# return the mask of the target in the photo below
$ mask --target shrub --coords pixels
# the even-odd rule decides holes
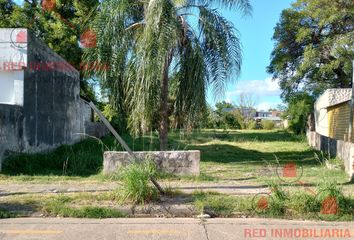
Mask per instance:
[[[290,199],[287,193],[275,182],[270,182],[269,187],[271,188],[272,194],[272,199],[273,201],[270,206],[269,213],[272,216],[283,216],[286,211],[286,205],[288,200]]]
[[[289,121],[289,129],[295,133],[298,134],[304,134],[306,131],[308,117],[311,113],[313,110],[314,101],[314,97],[309,95],[308,94],[303,92],[298,93],[291,96],[288,102],[288,108],[286,112],[287,117],[288,115]]]
[[[252,120],[248,122],[247,125],[247,129],[252,130],[258,129],[257,128],[257,122],[253,120]]]
[[[129,165],[121,170],[122,171],[120,175],[122,181],[122,185],[118,191],[119,199],[125,202],[126,201],[132,202],[138,204],[142,204],[148,202],[157,198],[157,192],[154,186],[151,186],[150,182],[150,178],[156,176],[157,172],[155,164],[149,159],[144,159],[142,162],[138,163],[137,162]]]
[[[273,121],[269,120],[263,120],[261,123],[263,129],[267,130],[271,130],[275,128],[275,123]]]

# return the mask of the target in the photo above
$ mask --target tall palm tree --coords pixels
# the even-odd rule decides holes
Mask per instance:
[[[187,125],[194,122],[206,106],[206,93],[208,88],[212,88],[215,95],[222,95],[227,83],[231,80],[231,76],[235,78],[239,75],[242,57],[240,43],[236,30],[233,25],[220,14],[214,7],[226,8],[230,10],[237,10],[244,14],[250,14],[251,6],[248,0],[108,0],[102,2],[92,26],[97,35],[97,47],[86,50],[85,61],[110,65],[109,70],[102,68],[92,68],[94,73],[101,79],[102,86],[108,90],[112,101],[117,109],[128,109],[130,130],[139,131],[142,126],[150,126],[157,111],[159,115],[159,133],[161,150],[167,150],[168,138],[169,96],[173,96],[173,114],[176,119],[181,119]]]

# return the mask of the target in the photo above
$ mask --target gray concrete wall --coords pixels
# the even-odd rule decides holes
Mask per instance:
[[[78,141],[83,137],[75,133],[82,133],[82,127],[80,123],[79,107],[80,89],[79,72],[72,67],[62,58],[54,52],[42,42],[28,33],[28,66],[25,70],[24,93],[24,104],[23,108],[24,118],[24,143],[26,151],[37,151],[52,148],[62,144],[70,144]],[[46,64],[52,67],[45,68]],[[37,65],[42,69],[36,69]]]
[[[153,151],[149,152],[134,152],[135,156],[139,159],[146,159],[146,157],[153,159],[159,169],[165,172],[174,174],[179,175],[199,175],[200,171],[200,151]],[[129,164],[132,159],[127,152],[117,152],[112,151],[104,153],[103,173],[108,174],[112,173]]]
[[[17,152],[23,149],[22,141],[18,141],[23,138],[23,114],[22,107],[18,106],[6,105],[0,104],[0,161],[4,156],[6,151],[12,151]],[[1,169],[1,163],[0,165],[0,171]]]
[[[351,180],[354,180],[354,143],[347,142],[340,140],[333,139],[319,134],[313,131],[307,131],[307,138],[310,146],[318,150],[323,151],[330,154],[331,157],[336,157],[342,160],[345,168],[345,170]]]
[[[97,137],[101,137],[107,134],[108,130],[100,123],[95,123],[91,122],[91,110],[89,105],[80,99],[80,79],[79,72],[53,51],[41,41],[33,36],[29,31],[21,29],[27,34],[27,41],[24,48],[19,47],[15,52],[8,57],[9,53],[0,51],[0,60],[9,61],[20,53],[25,63],[22,70],[24,73],[23,89],[20,89],[23,96],[23,104],[0,104],[0,164],[7,152],[36,152],[53,149],[63,144],[73,144],[85,138],[85,133]],[[0,38],[6,38],[8,47],[16,48],[17,45],[13,43],[8,35],[14,32],[10,29],[0,29]]]

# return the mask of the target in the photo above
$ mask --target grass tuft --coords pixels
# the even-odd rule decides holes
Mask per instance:
[[[120,170],[121,186],[117,191],[118,197],[122,202],[131,202],[135,204],[143,204],[157,199],[158,193],[155,187],[151,186],[150,182],[150,178],[156,176],[157,172],[155,164],[151,160],[147,158],[141,162],[137,162],[129,165]]]
[[[73,207],[68,205],[74,200],[72,198],[65,196],[59,196],[48,202],[44,205],[42,210],[49,216],[71,217],[78,218],[117,218],[124,217],[127,215],[117,210],[105,207],[91,206],[87,206]]]

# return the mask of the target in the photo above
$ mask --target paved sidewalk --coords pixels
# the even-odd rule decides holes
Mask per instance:
[[[98,183],[84,183],[66,182],[62,183],[41,184],[43,183],[36,184],[30,183],[18,183],[0,184],[0,196],[19,194],[51,193],[64,193],[87,192],[104,192],[113,190],[119,187],[119,183],[112,182]],[[237,195],[253,195],[259,193],[270,192],[266,186],[256,186],[228,181],[226,182],[194,182],[190,183],[182,182],[161,182],[161,185],[165,187],[170,186],[183,192],[187,193],[191,193],[197,190],[208,191],[212,191],[226,194]]]
[[[46,239],[55,240],[77,240],[81,239],[88,240],[122,240],[137,239],[146,240],[155,239],[167,240],[171,239],[176,240],[228,240],[259,239],[353,239],[354,235],[354,222],[327,222],[297,221],[266,219],[209,219],[205,221],[191,218],[183,219],[108,219],[101,220],[85,219],[34,218],[22,218],[20,219],[6,219],[0,220],[0,239],[18,240]]]

